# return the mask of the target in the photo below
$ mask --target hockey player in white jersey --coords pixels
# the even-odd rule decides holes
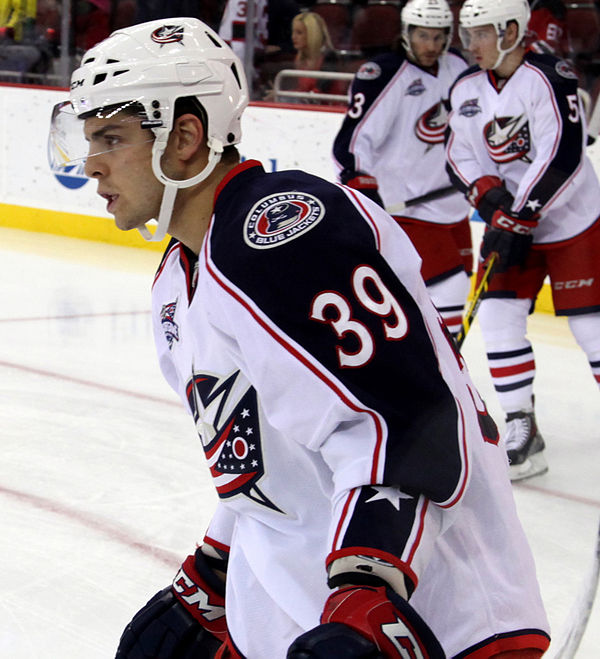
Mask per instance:
[[[501,261],[478,313],[491,374],[506,420],[506,441],[512,479],[522,479],[547,471],[544,441],[535,421],[533,388],[535,364],[531,342],[526,338],[527,320],[546,275],[550,276],[555,314],[567,316],[572,333],[586,354],[596,381],[600,384],[600,268],[597,256],[600,249],[600,183],[585,152],[587,138],[583,112],[578,98],[576,74],[566,62],[551,55],[527,54],[522,41],[530,11],[526,0],[466,0],[460,12],[461,37],[477,63],[460,77],[451,91],[450,132],[447,147],[448,168],[454,181],[488,224],[481,248],[481,265],[493,251],[498,253]]]
[[[138,228],[151,239],[147,221],[157,218],[156,239],[167,232],[173,237],[158,268],[152,291],[152,312],[159,365],[194,421],[220,501],[201,545],[184,561],[172,584],[154,596],[133,618],[120,639],[117,659],[231,657],[254,659],[316,659],[486,657],[539,658],[549,644],[549,630],[539,592],[533,559],[517,516],[498,435],[428,295],[420,273],[420,259],[404,232],[383,209],[352,189],[296,170],[267,173],[257,160],[239,162],[240,120],[249,97],[240,61],[218,35],[196,19],[169,19],[120,30],[85,54],[72,78],[70,102],[55,109],[51,140],[67,163],[74,157],[72,138],[84,133],[85,168],[121,230]]]
[[[456,335],[461,327],[462,315],[469,288],[469,278],[472,268],[472,247],[467,203],[462,195],[453,189],[445,168],[444,136],[447,125],[446,105],[450,85],[468,65],[458,51],[449,50],[453,27],[453,15],[446,0],[410,0],[402,9],[401,43],[396,51],[377,56],[359,69],[352,84],[348,111],[334,143],[334,158],[342,182],[360,190],[388,209],[410,237],[422,259],[422,273],[431,296],[451,333]],[[398,208],[403,202],[443,189],[444,194],[404,208]]]

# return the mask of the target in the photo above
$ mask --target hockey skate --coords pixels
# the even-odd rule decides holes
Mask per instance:
[[[509,478],[514,481],[528,478],[545,473],[548,469],[544,453],[545,443],[538,429],[534,412],[525,410],[507,414],[506,422],[505,444],[509,461]]]

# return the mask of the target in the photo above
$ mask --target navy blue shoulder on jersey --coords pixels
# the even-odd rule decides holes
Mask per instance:
[[[341,179],[344,183],[353,178],[359,173],[356,169],[354,154],[350,150],[350,145],[355,131],[370,108],[388,85],[399,69],[406,60],[406,55],[402,52],[392,52],[379,55],[361,66],[354,79],[351,86],[349,107],[341,127],[334,141],[333,150],[334,157],[342,168]]]
[[[385,421],[389,437],[386,450],[385,482],[409,493],[424,494],[435,501],[444,501],[452,494],[461,475],[462,464],[459,447],[457,404],[440,374],[436,355],[417,304],[379,252],[373,229],[339,186],[301,171],[285,171],[266,174],[260,165],[245,169],[228,181],[218,195],[210,238],[211,259],[218,272],[245,293],[269,319],[271,331],[286,341],[290,338],[314,357],[330,375],[331,382],[342,382],[364,406],[380,414]],[[249,239],[249,219],[258,217],[255,209],[262,209],[261,221],[267,221],[270,215],[288,222],[290,205],[317,211],[318,220],[307,230],[272,247],[259,247]],[[349,331],[338,336],[330,324],[339,312],[334,303],[325,309],[327,320],[318,322],[313,315],[313,303],[321,294],[333,293],[347,304],[352,319],[363,326],[373,341],[372,354],[358,368],[340,364],[338,349],[350,354],[357,353],[364,343],[359,334]],[[361,265],[375,272],[406,318],[409,331],[399,340],[389,340],[385,326],[397,324],[398,317],[391,307],[379,315],[362,304],[356,291],[355,273]],[[365,294],[381,303],[383,293],[370,281]]]

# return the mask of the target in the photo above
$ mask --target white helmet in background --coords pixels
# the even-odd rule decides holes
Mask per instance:
[[[443,29],[447,31],[447,37],[443,53],[447,52],[452,40],[454,20],[451,10],[446,0],[409,0],[403,8],[401,12],[402,31],[401,33],[403,46],[412,59],[414,59],[410,38],[410,34],[411,28],[417,26],[421,27]]]
[[[161,240],[167,231],[177,190],[197,184],[208,177],[220,159],[223,148],[241,141],[241,116],[249,100],[247,84],[241,62],[228,45],[209,27],[197,19],[183,17],[157,20],[118,30],[83,54],[80,67],[71,75],[70,110],[78,118],[112,116],[129,106],[144,107],[142,126],[153,132],[152,167],[155,177],[165,185],[157,228],[153,236],[145,226],[140,230],[147,240]],[[206,167],[194,177],[184,180],[172,180],[162,172],[161,161],[174,120],[175,100],[193,96],[200,104],[210,153]]]
[[[468,50],[470,38],[466,28],[478,27],[488,25],[492,25],[496,31],[499,56],[492,69],[497,68],[507,54],[516,48],[525,36],[531,12],[528,0],[465,0],[459,14],[459,34],[464,47]],[[519,36],[513,45],[507,49],[503,49],[501,44],[505,34],[507,26],[512,21],[517,23]]]

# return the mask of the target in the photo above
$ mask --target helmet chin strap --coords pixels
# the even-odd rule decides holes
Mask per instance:
[[[514,44],[510,47],[506,49],[502,49],[501,45],[505,35],[500,36],[499,34],[497,42],[497,47],[499,55],[496,61],[492,67],[491,66],[492,70],[496,70],[501,64],[506,56],[515,49],[519,44],[521,40],[516,40]]]
[[[222,145],[213,141],[206,166],[197,174],[190,178],[182,180],[171,179],[164,174],[161,167],[161,159],[167,143],[157,138],[153,146],[152,169],[156,178],[164,184],[164,188],[158,218],[156,218],[157,226],[155,231],[151,232],[146,225],[137,228],[146,241],[155,242],[163,240],[167,233],[171,219],[177,193],[180,188],[190,187],[204,180],[211,174],[221,157]]]

